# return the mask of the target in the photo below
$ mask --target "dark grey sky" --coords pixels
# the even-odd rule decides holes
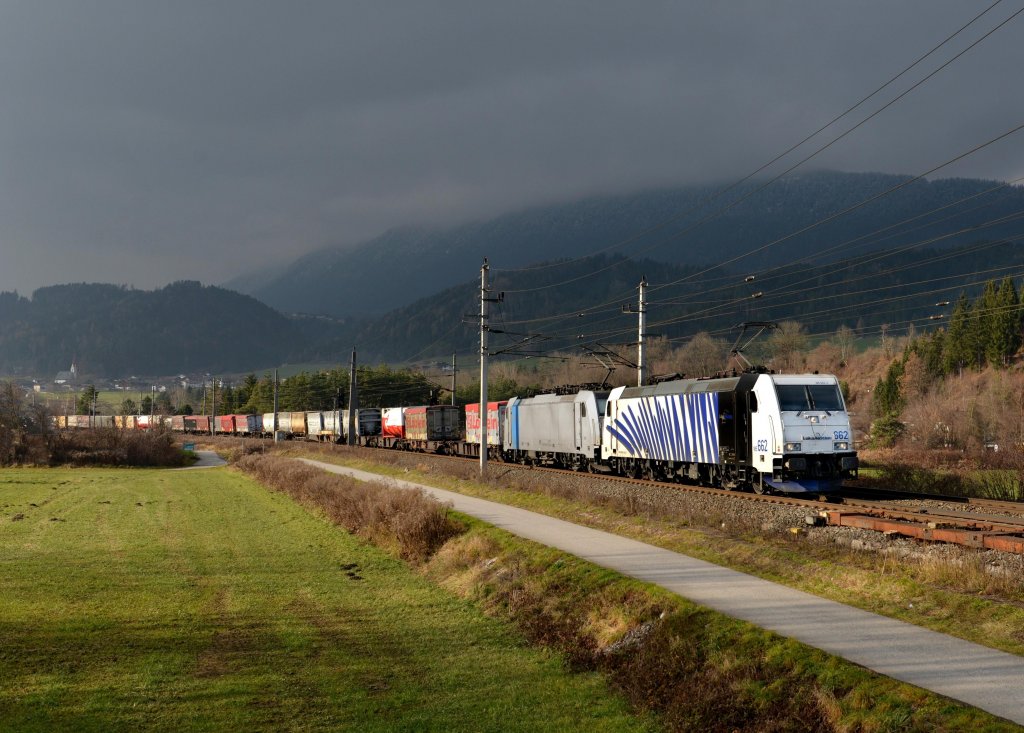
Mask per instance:
[[[655,185],[724,179],[747,173],[867,93],[990,3],[943,0],[684,2],[409,2],[150,0],[0,0],[0,289],[28,293],[41,285],[72,281],[107,281],[149,287],[184,278],[215,282],[328,244],[354,242],[398,225],[455,223],[533,204]],[[1024,20],[1021,15],[931,81],[813,162],[815,167],[917,173],[1024,121]],[[950,170],[948,174],[1008,179],[1024,175],[1024,133]],[[1020,0],[1005,0],[939,58],[943,60],[1022,6]]]

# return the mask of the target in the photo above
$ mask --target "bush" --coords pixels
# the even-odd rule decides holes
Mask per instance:
[[[872,423],[871,430],[871,441],[874,446],[879,447],[892,447],[903,434],[905,432],[906,426],[895,415],[887,415]]]
[[[49,461],[51,465],[96,466],[173,467],[185,465],[186,458],[182,451],[175,445],[173,435],[167,430],[122,430],[114,428],[101,428],[90,430],[70,430],[52,434],[49,447]]]
[[[448,516],[447,508],[422,492],[395,488],[376,482],[364,482],[311,467],[294,460],[273,455],[249,454],[238,460],[235,466],[269,487],[287,494],[300,503],[323,511],[330,520],[351,532],[382,546],[394,548],[402,559],[417,562],[425,561],[449,539],[462,531],[462,527]]]

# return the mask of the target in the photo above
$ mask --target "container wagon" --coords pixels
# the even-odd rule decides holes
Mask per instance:
[[[487,405],[487,441],[489,455],[500,459],[504,433],[505,419],[505,413],[509,401],[491,401]],[[470,403],[465,406],[465,454],[472,456],[479,456],[481,438],[480,403]]]
[[[305,412],[289,412],[290,424],[290,429],[289,431],[293,437],[305,438],[306,432]]]
[[[192,434],[210,434],[210,416],[194,416],[184,416],[184,432]]]
[[[381,437],[385,439],[404,439],[405,435],[405,411],[407,408],[398,407],[382,408]]]
[[[277,424],[276,428],[277,432],[286,434],[284,436],[290,436],[292,432],[291,427],[291,413],[285,412],[277,412]],[[275,412],[263,413],[262,420],[264,434],[270,437],[274,436],[274,422]]]
[[[462,410],[456,406],[444,405],[408,407],[404,409],[405,429],[405,439],[399,447],[406,449],[451,454],[460,453],[463,428]]]
[[[324,413],[308,411],[304,413],[304,426],[305,424],[304,437],[308,440],[312,440],[317,441],[321,440],[324,429]]]
[[[357,408],[355,412],[356,444],[363,444],[382,435],[382,410],[378,408]],[[346,409],[340,411],[341,424],[338,435],[347,440],[350,411]]]

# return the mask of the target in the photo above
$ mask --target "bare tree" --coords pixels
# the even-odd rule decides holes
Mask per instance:
[[[692,338],[680,351],[677,363],[679,372],[694,377],[709,376],[725,368],[728,354],[728,346],[725,341],[712,338],[707,332],[701,332]]]
[[[852,353],[856,343],[856,335],[855,331],[844,324],[837,329],[833,341],[839,350],[840,358],[840,365],[845,367]]]
[[[889,324],[880,324],[880,336],[881,344],[885,358],[890,360],[893,358],[894,350],[894,340],[889,335]]]
[[[785,321],[780,323],[778,328],[769,340],[769,346],[774,366],[780,370],[799,371],[804,366],[804,352],[807,348],[808,338],[805,327],[797,321]]]
[[[910,353],[904,366],[904,374],[900,381],[906,399],[916,399],[925,395],[930,387],[932,380],[921,357],[916,353]]]

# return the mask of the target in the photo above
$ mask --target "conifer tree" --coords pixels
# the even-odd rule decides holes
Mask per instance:
[[[945,372],[944,366],[945,348],[945,331],[940,328],[931,335],[923,338],[920,353],[928,375],[934,381],[942,377]]]
[[[972,342],[969,330],[971,326],[969,319],[970,312],[969,303],[966,293],[962,291],[956,302],[950,321],[950,326],[945,338],[943,362],[946,374],[958,373],[971,362],[972,354]]]
[[[878,380],[874,389],[872,409],[875,419],[871,426],[872,440],[881,446],[892,446],[904,431],[905,426],[899,418],[905,404],[900,382],[904,374],[904,362],[898,359],[892,362],[884,378]]]
[[[90,384],[84,388],[77,399],[76,408],[76,414],[81,415],[91,415],[98,393],[94,385]]]
[[[237,398],[237,394],[230,384],[226,384],[223,388],[219,395],[219,400],[218,411],[222,414],[231,414],[235,413],[237,406],[236,402]]]
[[[898,359],[893,361],[887,371],[885,377],[879,379],[874,390],[873,407],[875,415],[880,418],[889,417],[898,418],[904,406],[904,400],[901,388],[900,381],[904,373],[904,366],[903,361]]]
[[[971,317],[967,331],[971,336],[971,352],[973,365],[978,368],[984,367],[988,359],[997,325],[995,321],[997,310],[997,300],[998,292],[994,281],[988,281],[981,296],[974,303],[971,310]]]
[[[993,297],[993,309],[988,321],[988,337],[986,347],[986,359],[993,367],[1003,367],[1009,362],[1009,358],[1016,352],[1020,345],[1020,311],[1017,291],[1010,278],[1005,278]]]

